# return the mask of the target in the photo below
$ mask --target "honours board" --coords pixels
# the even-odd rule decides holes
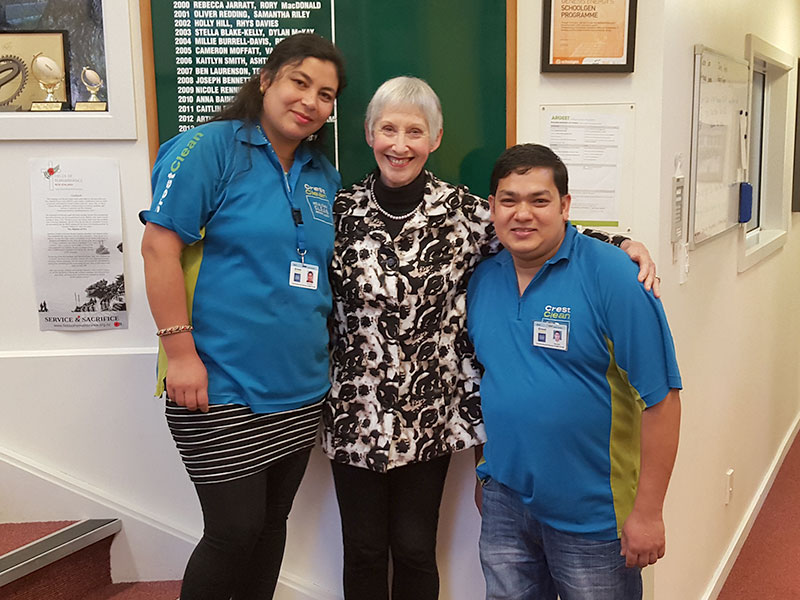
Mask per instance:
[[[241,85],[260,69],[274,46],[283,38],[300,31],[314,31],[330,39],[332,30],[332,0],[322,2],[228,1],[173,0],[173,2],[152,2],[153,35],[159,50],[154,53],[157,83],[160,142],[207,120],[223,105],[232,100]],[[295,5],[307,7],[301,9],[287,8]]]
[[[308,30],[333,40],[346,56],[348,85],[339,98],[329,126],[329,156],[342,174],[345,186],[358,180],[376,164],[364,137],[363,123],[366,106],[374,90],[387,78],[409,74],[427,80],[441,98],[444,116],[444,135],[441,147],[428,159],[427,168],[446,181],[467,184],[473,192],[486,196],[493,161],[506,146],[506,4],[491,0],[409,0],[399,3],[352,0],[290,1],[282,0],[151,0],[156,102],[159,142],[209,119],[219,107],[231,99],[241,84],[258,71],[277,42],[294,33]]]

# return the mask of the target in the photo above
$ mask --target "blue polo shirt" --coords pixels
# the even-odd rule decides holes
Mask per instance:
[[[555,256],[546,262],[520,298],[513,259],[506,249],[478,266],[468,286],[468,327],[479,360],[486,369],[481,384],[481,400],[488,441],[484,449],[485,462],[478,467],[479,477],[490,477],[518,493],[538,520],[556,529],[598,539],[616,539],[633,506],[639,478],[641,411],[663,400],[672,388],[682,388],[672,338],[661,303],[637,281],[637,266],[618,248],[580,234],[568,223],[564,240]]]
[[[152,209],[140,212],[140,218],[176,232],[187,245],[181,256],[189,311],[197,351],[208,371],[208,391],[211,404],[246,404],[259,414],[299,408],[319,400],[329,388],[328,339],[327,321],[332,303],[328,273],[334,241],[332,202],[341,183],[340,176],[326,158],[302,145],[297,149],[291,170],[286,177],[274,151],[259,127],[240,121],[211,122],[183,133],[161,145],[152,176],[153,198]],[[292,206],[302,212],[305,262],[319,267],[317,290],[289,286],[291,262],[298,261],[298,231],[292,215]],[[157,396],[163,392],[164,377],[169,375],[166,354],[160,349]]]

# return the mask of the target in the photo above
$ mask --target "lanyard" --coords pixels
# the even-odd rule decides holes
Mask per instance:
[[[282,171],[285,187],[296,232],[296,249],[302,263],[304,263],[304,258],[307,252],[305,232],[303,219],[301,209],[297,207],[294,203],[288,179],[288,173]]]
[[[288,173],[284,171],[282,166],[269,140],[260,125],[257,126],[267,144],[269,152],[274,155],[282,174],[285,190],[296,232],[296,249],[302,263],[304,263],[304,258],[307,252],[305,231],[301,208],[294,203],[293,197],[289,183]]]

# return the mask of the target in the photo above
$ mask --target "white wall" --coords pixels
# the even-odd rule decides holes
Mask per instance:
[[[631,102],[636,103],[636,139],[634,236],[646,242],[657,257],[665,305],[676,343],[684,383],[682,440],[665,511],[668,530],[668,556],[653,569],[656,600],[715,598],[719,574],[729,567],[754,506],[793,433],[800,408],[800,386],[798,380],[800,321],[798,310],[800,247],[797,231],[800,215],[792,217],[795,228],[785,248],[745,273],[737,274],[737,231],[732,231],[691,251],[689,281],[679,286],[677,266],[672,264],[668,230],[674,155],[683,154],[683,165],[689,165],[694,45],[700,43],[733,57],[744,58],[745,34],[753,33],[794,56],[800,52],[800,4],[795,0],[773,0],[765,2],[731,1],[661,0],[638,3],[635,73],[628,75],[542,75],[538,72],[540,36],[522,33],[541,31],[540,2],[519,2],[519,141],[536,141],[539,135],[538,104],[560,103]],[[723,505],[724,473],[730,466],[735,469],[733,502]]]
[[[746,272],[737,275],[737,234],[736,230],[697,248],[691,255],[689,281],[679,288],[675,268],[669,270],[666,304],[678,347],[685,385],[683,434],[677,467],[667,505],[670,533],[671,555],[655,573],[658,599],[700,597],[701,591],[716,592],[715,570],[731,567],[724,562],[742,526],[747,524],[753,502],[759,499],[760,487],[788,437],[793,434],[800,403],[797,366],[800,362],[800,316],[798,312],[800,252],[800,215],[794,215],[788,245],[781,251]],[[691,45],[700,43],[737,58],[744,58],[744,37],[749,32],[796,56],[800,53],[800,4],[795,0],[750,2],[671,0],[666,2],[665,19],[666,38],[663,65],[664,109],[662,121],[660,197],[668,198],[673,157],[677,152],[688,156],[690,145],[688,126],[691,113]],[[724,471],[735,468],[734,493],[731,505],[723,506]]]
[[[637,106],[633,234],[646,242],[658,259],[666,308],[676,341],[685,387],[681,448],[667,501],[668,555],[648,576],[655,579],[655,599],[664,600],[706,598],[726,565],[800,413],[800,347],[800,319],[795,298],[799,297],[800,217],[793,217],[794,230],[785,248],[751,270],[736,274],[737,234],[733,231],[692,251],[689,281],[680,286],[667,237],[670,183],[674,154],[681,153],[688,162],[690,146],[692,47],[697,42],[734,56],[744,56],[744,34],[752,32],[790,53],[800,53],[800,9],[796,0],[707,0],[651,0],[639,3],[635,73],[628,75],[539,74],[540,2],[519,1],[518,140],[537,140],[539,103],[633,102]],[[30,462],[52,477],[91,489],[95,497],[188,540],[200,535],[199,507],[162,421],[160,404],[151,397],[155,353],[154,328],[147,308],[138,246],[142,229],[136,215],[150,200],[138,3],[130,2],[138,140],[134,142],[1,142],[0,147],[4,232],[0,239],[0,261],[5,293],[0,294],[0,402],[0,449],[20,464]],[[34,156],[116,156],[121,165],[130,329],[126,331],[73,333],[39,332],[32,276],[27,159]],[[280,600],[340,598],[340,539],[337,510],[326,460],[315,451],[293,511]],[[472,505],[471,456],[455,457],[445,491],[439,546],[443,599],[471,600],[483,597],[483,583],[477,558],[478,520]],[[146,578],[180,573],[184,551],[172,551],[159,558],[168,567],[154,570],[145,561],[125,571]],[[54,518],[53,511],[33,502],[9,506],[6,500],[0,518]],[[729,466],[736,469],[733,502],[723,507],[723,473]],[[67,518],[82,511],[63,503]],[[753,320],[751,329],[740,326],[744,319]]]

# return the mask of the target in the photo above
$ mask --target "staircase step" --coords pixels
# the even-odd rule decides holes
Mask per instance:
[[[66,598],[47,586],[62,588],[67,583],[85,591],[110,583],[110,561],[109,552],[112,536],[122,528],[119,519],[94,519],[75,523],[41,539],[10,552],[0,558],[0,600],[7,598]],[[38,590],[38,595],[28,595],[30,590]],[[57,572],[59,577],[53,578]]]
[[[108,585],[89,594],[80,600],[174,600],[178,598],[181,586],[181,581],[159,581],[155,582],[121,583]]]
[[[120,531],[122,525],[118,519],[96,519],[76,522],[56,522],[9,524],[0,524],[0,550],[11,549],[0,556],[0,600],[175,600],[180,594],[181,581],[138,582],[112,584],[110,573],[110,551],[113,535]]]
[[[25,576],[17,578],[0,588],[0,600],[82,600],[95,589],[111,584],[109,551],[112,539],[108,537],[36,570]]]
[[[0,557],[6,554],[47,536],[75,523],[75,521],[49,521],[45,522],[13,523],[0,523]]]

